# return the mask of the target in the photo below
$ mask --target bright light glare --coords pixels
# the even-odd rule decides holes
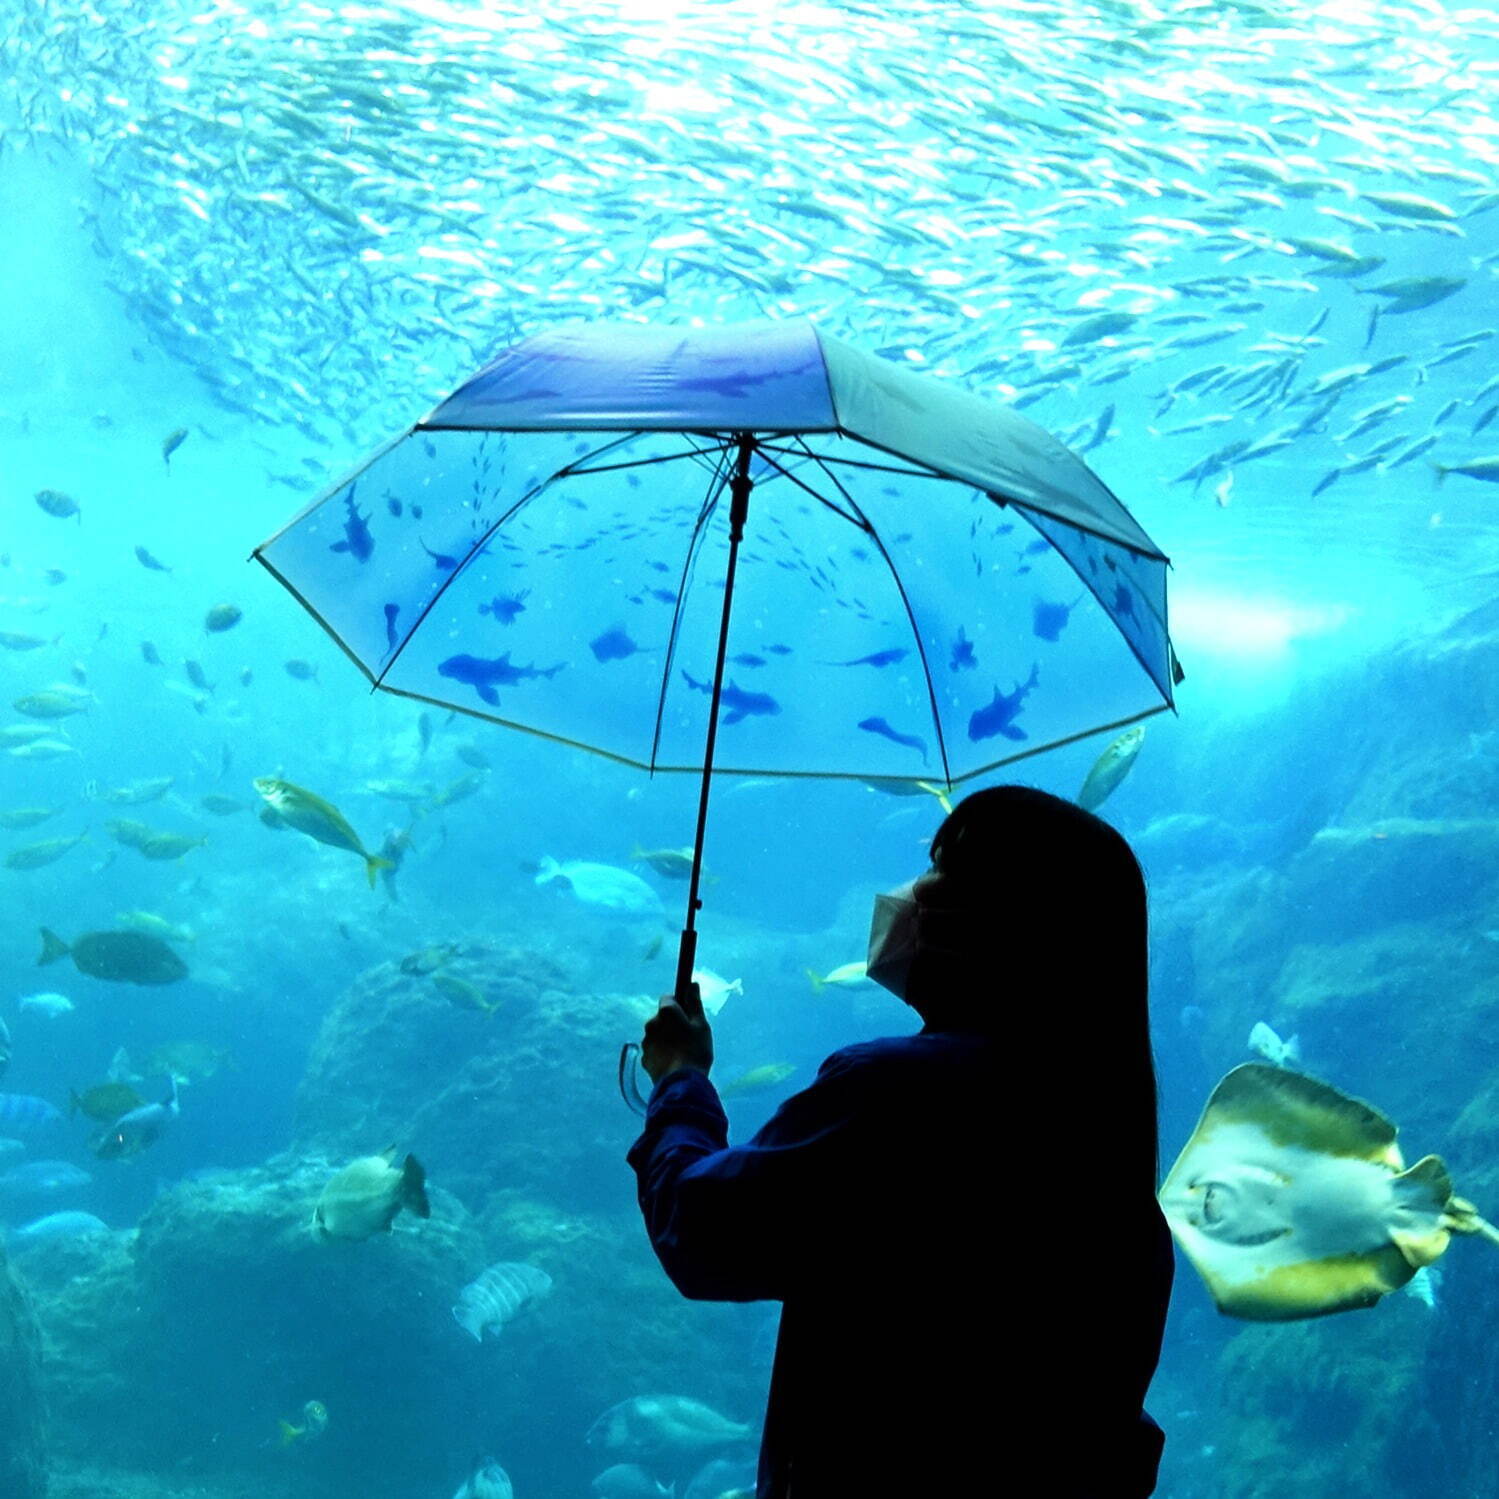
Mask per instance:
[[[1170,600],[1171,634],[1185,657],[1194,651],[1205,651],[1246,661],[1267,661],[1285,654],[1293,641],[1332,633],[1348,623],[1353,611],[1343,604],[1308,605],[1271,599],[1237,598],[1225,595],[1195,594],[1174,590]]]

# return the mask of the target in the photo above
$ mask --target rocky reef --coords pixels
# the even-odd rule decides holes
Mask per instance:
[[[198,1477],[215,1489],[263,1479],[267,1493],[286,1481],[300,1497],[389,1491],[452,1492],[480,1452],[500,1455],[521,1493],[585,1493],[597,1465],[583,1437],[609,1404],[669,1384],[744,1420],[758,1417],[765,1372],[750,1363],[755,1323],[739,1308],[688,1305],[666,1282],[643,1239],[622,1154],[634,1126],[614,1090],[618,1036],[639,1032],[635,1002],[569,993],[557,968],[526,951],[475,945],[444,954],[440,968],[411,972],[386,962],[359,977],[327,1016],[302,1087],[295,1148],[259,1168],[205,1173],[164,1190],[133,1234],[97,1235],[37,1264],[35,1286],[48,1338],[50,1383],[68,1462],[109,1462]],[[318,1243],[308,1226],[324,1182],[346,1160],[398,1143],[427,1167],[432,1218],[398,1217],[392,1231],[358,1243]],[[496,1260],[528,1260],[552,1276],[553,1292],[495,1338],[476,1345],[450,1313],[459,1288]],[[296,1423],[307,1400],[327,1406],[327,1431],[281,1444],[278,1421]]]
[[[29,1298],[7,1264],[4,1250],[0,1247],[0,1493],[8,1499],[45,1499],[47,1484],[40,1336]]]

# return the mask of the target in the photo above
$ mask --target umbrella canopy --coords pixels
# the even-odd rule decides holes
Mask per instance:
[[[733,772],[961,781],[1019,757],[1168,708],[1179,673],[1166,629],[1166,558],[1086,464],[1019,414],[877,358],[794,320],[699,329],[593,323],[542,333],[509,348],[428,415],[323,494],[254,555],[307,606],[376,687],[578,745],[653,770],[701,770],[730,554],[729,481],[736,468],[751,480],[722,685],[717,768]]]

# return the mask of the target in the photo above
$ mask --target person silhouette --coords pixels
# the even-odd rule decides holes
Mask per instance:
[[[783,1303],[760,1455],[758,1499],[858,1499],[1011,1493],[1055,1499],[1142,1499],[1153,1492],[1164,1436],[1142,1405],[1159,1357],[1173,1272],[1172,1242],[1155,1198],[1158,1168],[1155,1076],[1148,1029],[1146,891],[1140,868],[1123,836],[1088,811],[1038,790],[1009,784],[971,794],[944,820],[931,843],[929,871],[874,903],[867,974],[907,1002],[924,1022],[918,1033],[852,1045],[827,1058],[810,1087],[788,1099],[747,1145],[729,1146],[725,1113],[708,1076],[714,1055],[708,1022],[667,998],[645,1028],[641,1060],[654,1083],[642,1133],[628,1153],[652,1247],[672,1283],[689,1299]]]

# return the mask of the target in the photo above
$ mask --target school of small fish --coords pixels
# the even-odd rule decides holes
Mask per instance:
[[[1296,17],[1268,4],[1046,3],[987,11],[952,1],[779,10],[771,25],[748,3],[681,5],[659,25],[621,10],[494,8],[480,27],[376,3],[347,16],[305,6],[265,7],[248,37],[238,7],[88,2],[96,26],[60,26],[32,6],[0,42],[0,89],[27,130],[82,150],[119,212],[85,208],[86,225],[132,313],[232,411],[362,446],[475,368],[501,339],[581,316],[721,318],[805,313],[878,352],[1073,423],[1063,437],[1085,452],[1113,437],[1115,381],[1148,388],[1181,484],[1230,504],[1237,469],[1317,437],[1308,491],[1429,457],[1440,473],[1499,479],[1499,458],[1469,448],[1499,410],[1499,378],[1473,374],[1459,420],[1432,371],[1479,355],[1495,332],[1481,312],[1495,259],[1476,221],[1499,204],[1499,160],[1478,43],[1499,36],[1493,17],[1421,0]],[[400,412],[371,410],[370,375],[385,365],[404,399]],[[50,515],[81,521],[76,501],[46,489],[36,499]],[[1443,333],[1412,340],[1412,320],[1441,305]],[[1352,343],[1361,357],[1329,370],[1318,350]],[[188,433],[163,437],[165,466]]]

